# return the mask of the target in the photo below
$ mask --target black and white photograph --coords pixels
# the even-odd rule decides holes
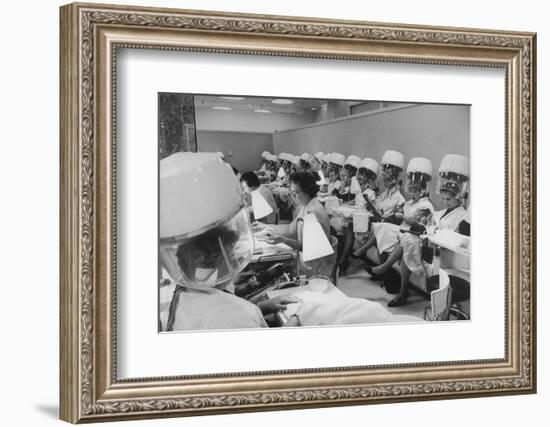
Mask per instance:
[[[235,94],[213,95],[163,92],[158,94],[159,197],[159,331],[163,332],[435,322],[470,320],[470,105],[411,103],[391,101],[242,96]]]

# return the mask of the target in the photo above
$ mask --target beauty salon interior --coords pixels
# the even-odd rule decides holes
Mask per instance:
[[[424,104],[370,100],[344,100],[159,93],[159,213],[160,219],[159,234],[159,331],[260,327],[303,326],[470,320],[470,105]]]

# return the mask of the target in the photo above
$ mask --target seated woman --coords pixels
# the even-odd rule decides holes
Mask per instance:
[[[334,191],[331,193],[340,199],[345,202],[350,202],[354,201],[355,197],[360,190],[357,190],[358,184],[355,176],[361,161],[357,156],[351,155],[346,160],[340,174],[340,178],[342,182],[342,185],[338,191]]]
[[[302,244],[302,237],[298,229],[298,223],[303,220],[304,216],[313,213],[328,238],[330,234],[330,230],[329,219],[325,209],[316,197],[319,190],[319,186],[314,175],[309,172],[295,172],[289,176],[290,192],[297,206],[296,214],[291,223],[269,226],[262,222],[255,223],[255,229],[271,228],[272,234],[268,241],[271,244],[284,243],[296,249],[301,250]]]
[[[271,154],[267,156],[268,164],[268,170],[266,174],[267,178],[268,178],[268,182],[273,182],[277,179],[277,175],[279,168],[279,161],[278,156],[274,155],[275,154]]]
[[[359,187],[359,193],[355,198],[355,205],[360,208],[366,210],[367,203],[372,205],[376,202],[375,182],[377,178],[379,170],[379,166],[377,162],[370,158],[365,158],[359,165],[356,176]],[[340,274],[345,275],[349,264],[349,258],[355,242],[355,231],[353,227],[353,216],[347,223],[345,229],[345,238],[342,247],[342,252],[339,260]]]
[[[384,153],[380,164],[382,181],[386,190],[377,197],[374,204],[365,200],[367,210],[369,210],[374,217],[371,217],[372,229],[378,227],[377,222],[399,224],[402,222],[403,214],[403,207],[405,200],[400,190],[399,179],[404,166],[404,155],[398,152],[389,150]],[[371,232],[370,236],[367,241],[353,252],[354,256],[361,257],[365,255],[370,248],[378,244],[375,235]],[[384,255],[384,249],[379,253]]]
[[[311,167],[313,172],[315,172],[319,175],[319,179],[318,183],[320,186],[320,193],[326,193],[328,186],[327,172],[325,160],[326,158],[326,154],[322,152],[317,152],[313,157],[311,163]]]
[[[361,193],[361,188],[358,180],[356,175],[361,163],[361,159],[357,156],[351,155],[346,159],[346,163],[344,168],[348,170],[348,173],[351,177],[350,192],[356,196]]]
[[[290,161],[289,159],[291,155],[287,153],[280,153],[278,157],[279,157],[280,167],[277,176],[279,184],[284,186],[284,185],[288,183],[288,178],[290,171]]]
[[[161,196],[159,200],[159,260],[161,266],[174,281],[174,289],[169,306],[159,314],[163,331],[266,327],[266,323],[263,316],[282,309],[295,300],[269,300],[255,305],[233,294],[233,280],[247,265],[253,253],[253,238],[247,213],[243,208],[240,184],[228,165],[208,153],[177,152],[161,160],[159,175]],[[181,200],[192,203],[191,209],[188,203]]]
[[[458,231],[460,224],[465,219],[466,211],[462,205],[462,202],[460,196],[460,188],[455,184],[448,182],[440,186],[439,192],[445,208],[434,213],[433,217],[435,229],[449,229],[454,231]]]
[[[423,266],[421,260],[421,243],[418,238],[418,234],[425,232],[425,226],[431,221],[434,210],[433,206],[428,196],[432,172],[432,166],[430,160],[423,158],[412,158],[407,168],[407,191],[412,198],[405,203],[403,210],[404,215],[402,224],[398,226],[390,223],[379,223],[373,225],[374,235],[379,244],[379,251],[391,249],[391,252],[384,263],[373,268],[367,267],[367,271],[375,278],[383,275],[391,268],[395,262],[401,260],[401,289],[397,296],[387,304],[391,307],[404,305],[408,296],[408,283],[411,273],[423,273]]]
[[[377,196],[376,180],[377,180],[379,172],[379,164],[373,159],[369,158],[365,158],[361,163],[356,176],[361,190],[360,197],[356,197],[356,205],[367,208],[367,204],[375,205]]]
[[[333,153],[327,153],[322,156],[321,166],[321,170],[326,178],[327,177],[328,177],[330,165],[330,161]]]
[[[311,164],[313,157],[311,154],[307,153],[303,153],[299,158],[300,158],[299,163],[300,170],[306,172],[311,172],[312,170]]]
[[[250,171],[251,172],[246,172],[241,176],[240,181],[246,196],[247,206],[250,213],[254,214],[252,209],[251,192],[258,191],[272,209],[272,212],[262,220],[266,223],[273,224],[276,222],[277,205],[271,190],[263,185],[261,185],[258,177],[255,173]]]
[[[468,158],[464,156],[456,154],[447,154],[441,161],[438,173],[438,182],[439,192],[443,191],[447,188],[457,192],[456,198],[460,199],[463,206],[467,206],[468,193],[467,189],[470,175],[470,163]],[[457,227],[453,227],[461,234],[470,236],[470,205],[463,216]]]
[[[338,155],[337,153],[332,153],[327,169],[328,180],[327,191],[328,194],[334,194],[335,191],[338,192],[342,186],[342,182],[340,179],[340,175],[341,169],[345,160],[342,155]]]
[[[425,266],[421,256],[421,248],[422,244],[419,237],[412,234],[400,236],[400,244],[402,249],[401,266],[401,286],[400,291],[396,298],[392,301],[390,306],[398,306],[406,303],[408,283],[411,273],[420,274],[426,273]],[[460,189],[458,185],[451,183],[447,183],[440,187],[439,191],[445,208],[434,213],[432,223],[436,229],[448,229],[457,231],[461,222],[465,216],[466,212],[461,203],[460,193]],[[382,273],[391,267],[390,262],[391,255],[386,262],[379,267],[372,269],[372,273]]]
[[[318,173],[323,170],[323,161],[325,154],[322,152],[318,152],[313,155],[313,156],[311,160],[311,167],[312,171],[314,171]]]
[[[290,164],[290,174],[297,172],[300,170],[300,157],[295,155],[290,155],[290,160],[289,158]]]
[[[261,156],[261,165],[257,172],[257,174],[262,176],[266,174],[268,170],[268,163],[267,156],[271,154],[267,151],[264,151]]]

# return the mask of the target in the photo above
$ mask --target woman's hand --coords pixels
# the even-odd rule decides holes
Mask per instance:
[[[300,302],[298,298],[292,295],[285,295],[269,299],[265,301],[260,302],[258,305],[264,315],[275,313],[281,311],[286,310],[288,304]]]
[[[412,225],[416,223],[417,223],[417,221],[416,216],[412,215],[414,216],[404,216],[404,220],[407,224]]]
[[[271,234],[272,235],[268,235],[266,239],[266,243],[273,245],[280,244],[278,243],[283,243],[284,241],[282,236]]]
[[[430,216],[431,215],[431,211],[429,209],[425,208],[419,208],[421,209],[417,209],[414,214],[417,219],[420,220],[423,218],[426,218]]]
[[[301,326],[301,324],[298,317],[297,316],[293,316],[288,319],[288,321],[282,326],[287,327],[294,327]]]
[[[267,224],[262,223],[258,221],[253,222],[252,225],[251,223],[253,232],[261,231],[262,230],[266,228],[267,228]]]

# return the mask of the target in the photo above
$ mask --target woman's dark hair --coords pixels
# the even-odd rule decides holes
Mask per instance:
[[[312,198],[316,196],[320,188],[316,181],[318,180],[312,172],[301,171],[290,174],[289,181],[294,183],[298,185],[303,192],[307,194]]]
[[[254,172],[250,171],[242,174],[240,180],[246,182],[249,188],[255,188],[260,186],[260,181],[258,177]]]

